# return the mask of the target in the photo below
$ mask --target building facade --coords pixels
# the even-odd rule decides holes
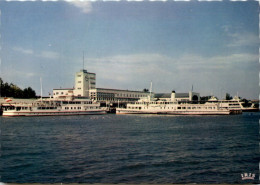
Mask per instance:
[[[75,76],[75,87],[73,88],[69,88],[53,89],[53,97],[56,98],[70,96],[75,96],[84,98],[88,98],[94,100],[102,102],[119,102],[117,101],[126,102],[137,101],[139,98],[146,97],[151,93],[148,92],[140,91],[122,90],[118,89],[96,88],[96,75],[95,73],[91,73],[86,70],[80,70],[82,71],[76,73]]]
[[[189,93],[177,93],[174,91],[171,92],[173,93],[165,93],[155,94],[155,96],[153,97],[163,100],[167,100],[183,102],[194,101],[200,101],[200,94],[195,92],[190,91]]]
[[[146,97],[150,94],[149,92],[139,91],[124,90],[116,89],[97,88],[95,89],[91,89],[90,92],[90,98],[94,100],[101,101],[109,101],[116,102],[118,101],[123,102],[127,102],[136,101],[140,99],[141,98]]]
[[[96,74],[94,73],[90,73],[86,71],[88,70],[81,70],[81,71],[76,73],[75,76],[75,81],[74,96],[81,96],[89,98],[90,92],[91,89],[95,89],[96,87]]]

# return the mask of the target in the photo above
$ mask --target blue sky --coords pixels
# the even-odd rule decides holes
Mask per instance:
[[[214,95],[221,97],[227,92],[234,96],[238,91],[239,96],[250,99],[258,99],[259,93],[258,30],[259,26],[258,15],[258,2],[175,2],[171,1],[165,2],[82,2],[78,1],[62,2],[0,2],[1,18],[1,76],[5,82],[12,82],[23,88],[30,86],[40,94],[40,76],[43,80],[43,91],[46,96],[54,88],[74,87],[74,74],[82,68],[82,53],[85,52],[85,67],[88,71],[97,73],[97,87],[137,90],[149,88],[151,80],[153,83],[153,92],[167,93],[174,89],[177,92],[188,92],[193,85],[194,91],[199,92],[203,95]]]

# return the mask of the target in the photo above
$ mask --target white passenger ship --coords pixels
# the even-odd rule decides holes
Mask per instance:
[[[150,97],[148,97],[148,99],[139,100],[139,101],[132,103],[128,103],[126,107],[127,108],[117,108],[116,111],[117,114],[164,114],[185,115],[228,115],[233,113],[233,111],[226,108],[220,108],[219,103],[203,104],[182,103],[177,101],[170,100],[156,100]]]
[[[104,114],[106,113],[106,109],[100,107],[100,103],[87,99],[80,99],[80,97],[74,97],[72,96],[70,97],[54,99],[52,98],[45,99],[41,99],[37,100],[32,103],[7,103],[2,105],[3,107],[3,116],[37,116],[70,115],[81,115],[100,114]]]
[[[252,112],[259,111],[259,109],[254,107],[254,105],[253,103],[251,107],[244,107],[244,105],[242,104],[246,103],[242,101],[239,97],[235,96],[233,99],[229,100],[219,100],[215,97],[214,96],[210,98],[206,103],[206,104],[215,103],[219,103],[220,107],[229,109],[238,113],[242,113],[243,110],[243,112],[250,111],[254,111]]]

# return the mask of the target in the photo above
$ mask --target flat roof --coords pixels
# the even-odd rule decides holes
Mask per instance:
[[[55,90],[74,90],[74,88],[61,88],[59,89],[52,89]]]
[[[149,92],[140,91],[128,90],[116,89],[102,88],[95,88],[98,90],[107,90],[120,91],[134,92],[143,93],[151,93]]]

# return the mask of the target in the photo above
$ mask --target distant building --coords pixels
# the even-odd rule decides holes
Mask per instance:
[[[75,78],[75,84],[74,95],[77,96],[81,96],[89,98],[90,96],[90,90],[96,88],[96,74],[94,73],[90,73],[86,71],[88,70],[81,70],[81,71],[76,73]]]
[[[177,93],[174,91],[171,92],[173,93],[158,93],[154,95],[154,98],[157,98],[163,100],[167,100],[171,99],[173,101],[195,101],[200,100],[200,94],[195,92],[190,91],[189,93]]]
[[[96,75],[95,73],[91,73],[86,70],[80,70],[82,71],[76,73],[75,76],[75,88],[69,88],[53,89],[53,97],[55,98],[59,97],[74,96],[80,96],[83,98],[88,98],[102,102],[115,102],[122,101],[127,102],[136,101],[140,98],[143,97],[147,97],[150,93],[148,92],[140,91],[122,90],[118,89],[96,88]]]
[[[95,89],[91,89],[90,91],[90,95],[91,99],[99,101],[124,101],[122,102],[136,101],[141,98],[144,97],[146,97],[151,93],[140,91],[122,90],[118,89],[111,89],[101,88],[97,88]]]

